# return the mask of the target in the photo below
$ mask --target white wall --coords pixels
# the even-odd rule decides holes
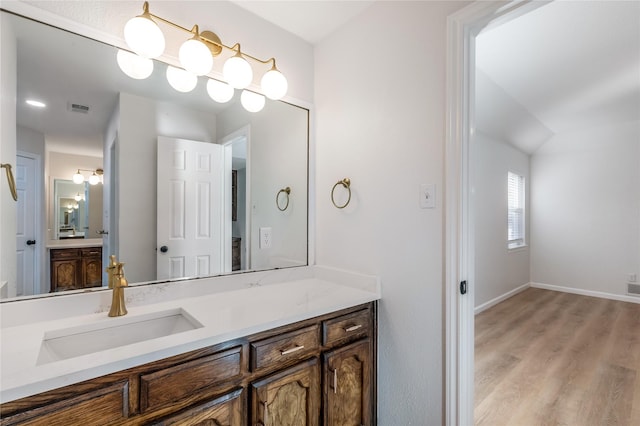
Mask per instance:
[[[157,196],[157,137],[162,136],[212,143],[216,141],[216,119],[209,114],[121,92],[119,105],[120,119],[116,162],[118,185],[117,191],[119,200],[115,214],[118,222],[118,250],[119,260],[127,264],[126,270],[128,281],[133,282],[156,280],[156,257],[157,219],[156,214]]]
[[[248,162],[251,197],[251,269],[260,269],[282,266],[307,264],[307,171],[308,111],[280,102],[268,101],[263,111],[253,114],[242,111],[239,105],[220,114],[218,135],[221,139],[249,124],[250,134],[248,149]],[[291,187],[289,207],[283,212],[278,210],[275,200],[277,192],[284,187]],[[272,248],[262,250],[259,245],[259,231],[260,227],[270,227],[272,231]]]
[[[530,180],[529,169],[529,156],[516,149],[507,143],[476,131],[470,146],[470,162],[472,205],[474,224],[475,277],[473,283],[475,291],[475,303],[476,309],[530,282],[529,271],[529,207]],[[525,177],[525,237],[526,247],[511,250],[507,249],[507,175],[509,171],[517,173]]]
[[[531,165],[532,184],[531,205],[531,278],[533,282],[587,291],[595,291],[618,295],[626,294],[627,273],[640,273],[640,146],[640,121],[612,126],[586,129],[559,134],[552,138],[532,156]]]
[[[320,43],[316,48],[315,97],[317,124],[317,197],[317,263],[375,274],[381,278],[383,293],[379,314],[378,416],[380,425],[441,425],[443,409],[443,165],[445,138],[445,87],[446,17],[466,4],[462,2],[376,2],[361,15]],[[330,191],[335,182],[345,177],[351,178],[353,197],[348,208],[339,211],[331,204]],[[419,185],[423,183],[436,183],[436,209],[419,209]]]
[[[17,81],[16,70],[16,40],[9,21],[3,14],[0,18],[0,40],[2,48],[0,50],[0,88],[2,95],[0,99],[0,162],[11,164],[15,176],[16,162],[16,88]],[[8,281],[7,296],[12,297],[16,295],[16,204],[11,195],[7,181],[5,170],[0,168],[0,286],[4,281]]]

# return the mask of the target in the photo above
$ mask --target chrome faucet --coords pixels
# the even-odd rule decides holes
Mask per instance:
[[[128,286],[128,283],[124,275],[124,268],[123,270],[124,263],[116,261],[116,257],[111,254],[109,266],[106,269],[108,276],[108,284],[112,291],[112,304],[108,316],[111,317],[123,316],[127,314],[127,310],[125,305],[124,292],[124,288]]]

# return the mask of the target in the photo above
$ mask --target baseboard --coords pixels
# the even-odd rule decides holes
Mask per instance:
[[[620,295],[603,292],[580,289],[568,287],[539,283],[531,282],[530,287],[575,294],[587,296],[621,301],[640,304],[640,298],[626,295]]]
[[[497,304],[521,292],[530,287],[530,283],[526,283],[512,290],[489,301],[479,306],[474,308],[474,314],[476,315],[483,311],[488,309]]]

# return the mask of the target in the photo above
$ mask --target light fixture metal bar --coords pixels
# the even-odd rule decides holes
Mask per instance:
[[[275,58],[271,58],[267,60],[262,60],[256,57],[241,51],[239,42],[232,46],[228,46],[220,42],[214,41],[200,35],[200,39],[203,41],[228,50],[238,52],[244,57],[249,58],[259,63],[264,64],[272,63],[272,65],[275,69]],[[143,8],[144,12],[150,17],[182,31],[192,34],[194,34],[194,31],[173,22],[169,20],[149,12],[149,5],[145,0]]]

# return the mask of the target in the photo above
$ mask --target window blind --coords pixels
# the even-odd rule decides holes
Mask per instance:
[[[523,246],[525,242],[524,199],[525,199],[524,188],[524,177],[515,173],[508,172],[508,248],[513,248]]]

